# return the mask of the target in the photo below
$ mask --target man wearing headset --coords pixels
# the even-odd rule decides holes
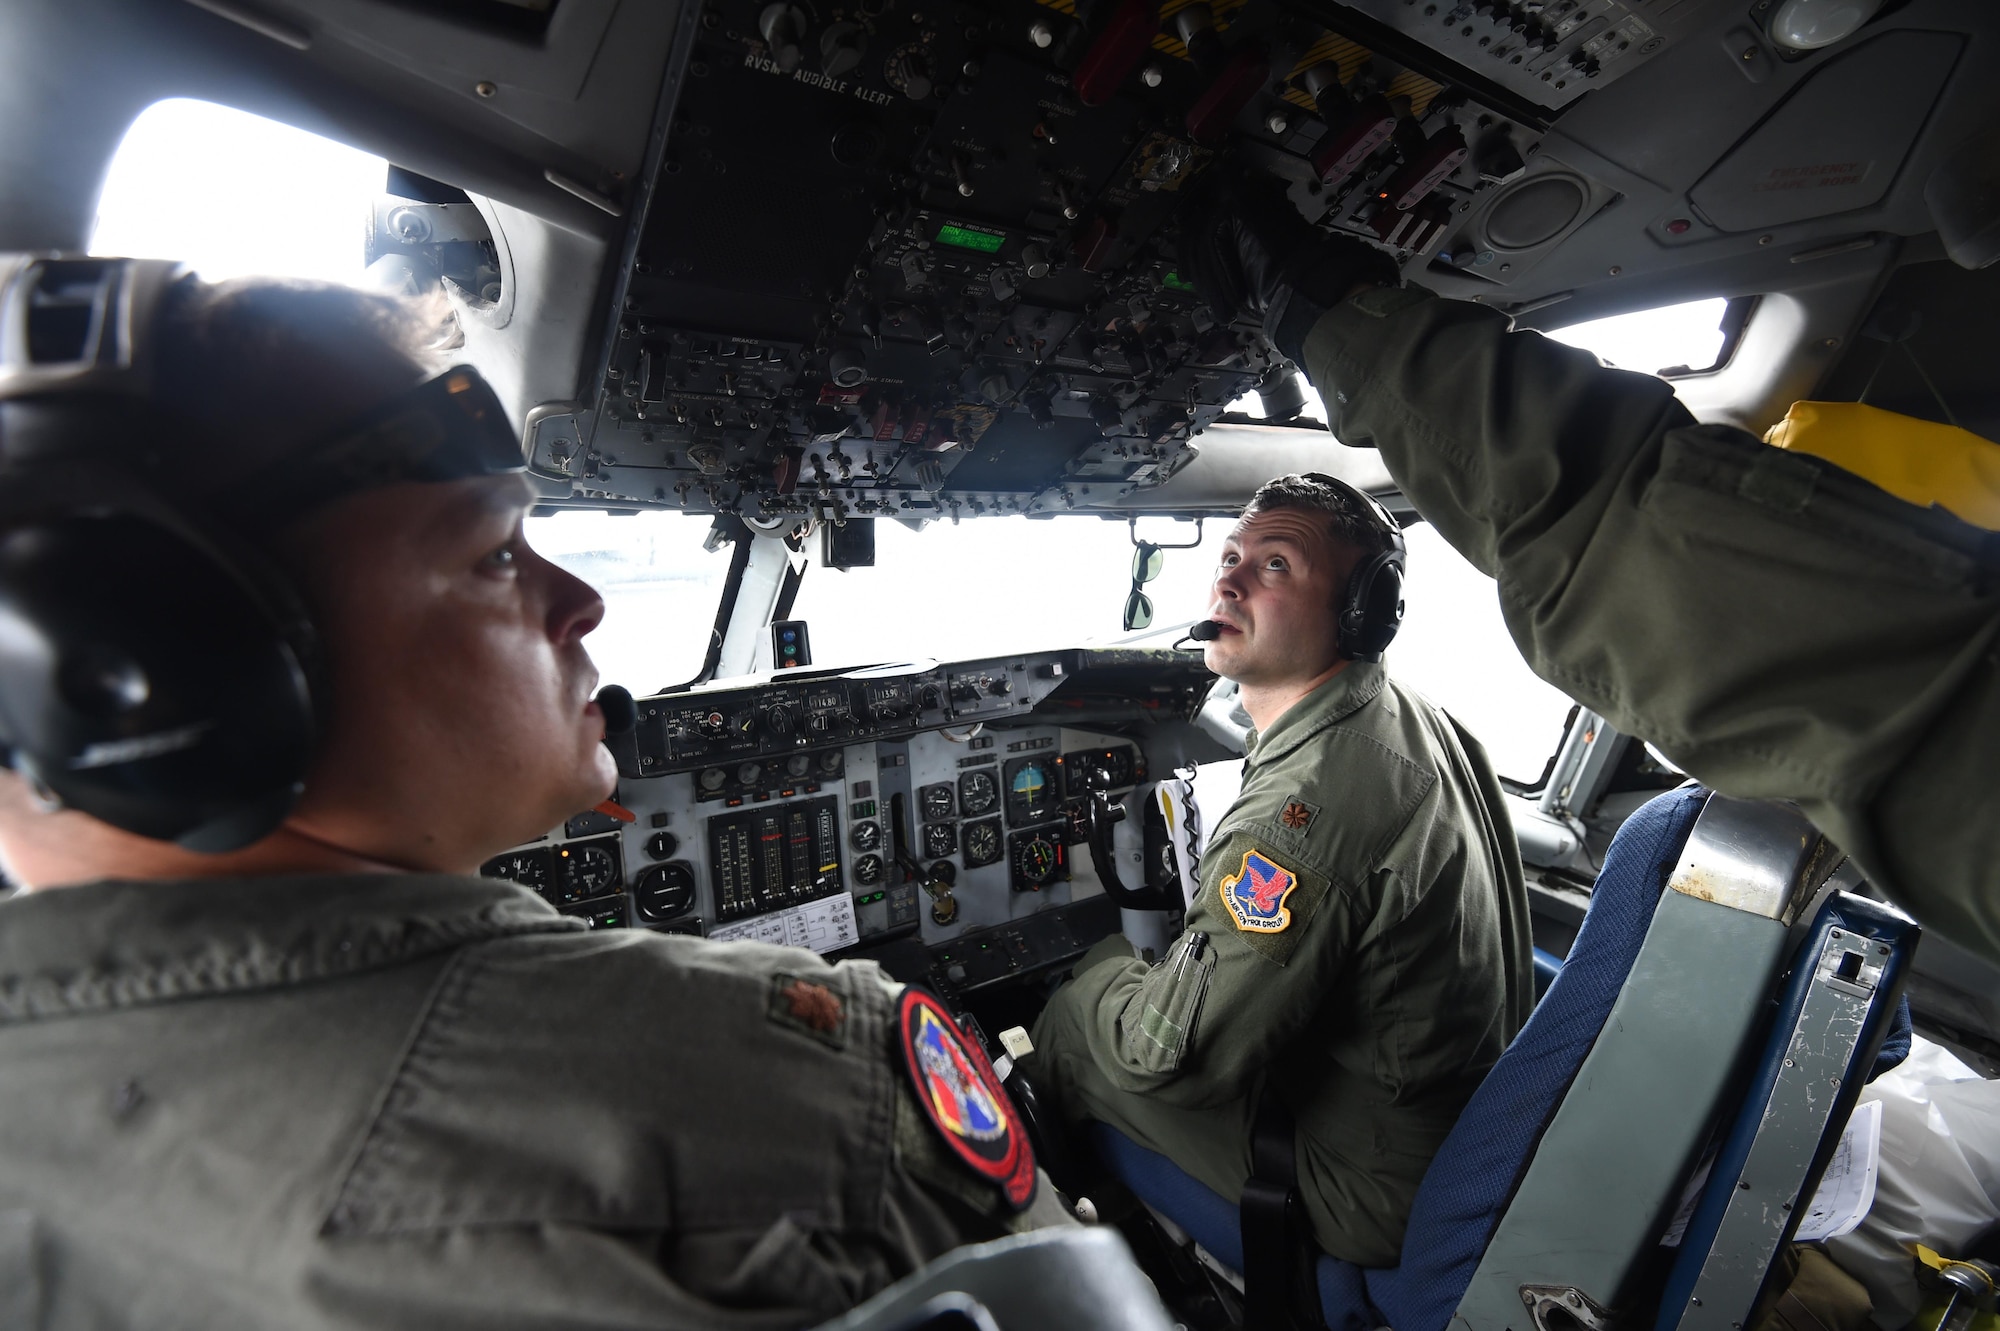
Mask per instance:
[[[1273,1137],[1295,1175],[1316,1239],[1327,1252],[1365,1266],[1393,1266],[1422,1173],[1464,1104],[1527,1017],[1532,999],[1529,912],[1523,873],[1498,782],[1479,744],[1444,713],[1388,677],[1380,658],[1401,619],[1402,539],[1392,517],[1371,499],[1327,475],[1287,475],[1260,488],[1223,547],[1209,608],[1207,666],[1237,684],[1252,724],[1240,795],[1207,835],[1185,931],[1164,959],[1149,967],[1118,937],[1092,951],[1047,1006],[1033,1033],[1032,1078],[1069,1119],[1105,1122],[1168,1157],[1227,1199],[1242,1196],[1253,1158]]]
[[[584,639],[603,615],[598,595],[527,547],[520,448],[497,400],[469,369],[428,375],[397,306],[350,291],[252,282],[210,288],[155,262],[0,262],[0,728],[13,772],[0,772],[0,857],[20,892],[0,908],[0,1302],[21,1325],[400,1327],[806,1325],[843,1310],[948,1248],[1023,1226],[1037,1177],[1020,1125],[981,1057],[937,1012],[869,966],[828,966],[806,952],[627,931],[589,933],[514,884],[468,876],[485,858],[605,799],[615,779]],[[963,1075],[926,1078],[918,1053]],[[987,1129],[976,1143],[950,1125],[971,1118]]]
[[[1324,396],[1337,440],[1378,450],[1407,497],[1459,552],[1498,581],[1500,605],[1516,643],[1537,673],[1626,732],[1649,740],[1705,786],[1743,798],[1790,799],[1928,929],[2000,961],[2000,788],[1993,777],[2000,724],[2000,537],[1942,507],[1898,498],[1892,473],[1879,485],[1813,454],[1774,447],[1731,425],[1697,423],[1662,379],[1604,368],[1593,355],[1520,330],[1495,310],[1406,287],[1377,251],[1311,231],[1274,185],[1242,182],[1188,218],[1182,234],[1197,288],[1221,316],[1260,319],[1273,345],[1305,370]]]

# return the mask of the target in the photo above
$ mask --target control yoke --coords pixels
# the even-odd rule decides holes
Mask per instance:
[[[1124,885],[1116,867],[1112,841],[1113,828],[1125,819],[1127,812],[1122,801],[1114,800],[1110,794],[1112,779],[1109,770],[1100,766],[1091,768],[1086,777],[1087,795],[1085,805],[1087,841],[1094,869],[1106,893],[1124,910],[1162,910],[1167,905],[1161,894],[1151,887],[1129,888]]]

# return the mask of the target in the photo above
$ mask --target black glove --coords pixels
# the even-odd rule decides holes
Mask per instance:
[[[1398,286],[1401,274],[1387,254],[1355,239],[1325,235],[1306,223],[1275,180],[1234,171],[1217,171],[1204,178],[1182,216],[1183,260],[1198,293],[1225,322],[1250,317],[1263,323],[1265,335],[1281,353],[1297,364],[1304,339],[1320,316],[1361,283]]]

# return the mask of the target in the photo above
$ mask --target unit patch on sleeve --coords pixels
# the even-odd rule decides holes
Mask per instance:
[[[968,1042],[942,1004],[928,992],[911,985],[903,990],[898,1006],[899,1045],[920,1106],[954,1153],[979,1175],[995,1183],[1013,1210],[1024,1210],[1034,1198],[1037,1181],[1034,1157],[1021,1122],[982,1051]]]
[[[1220,881],[1218,895],[1240,932],[1264,935],[1282,933],[1292,923],[1292,914],[1285,904],[1286,897],[1299,885],[1296,875],[1278,864],[1261,850],[1245,851],[1239,872]]]

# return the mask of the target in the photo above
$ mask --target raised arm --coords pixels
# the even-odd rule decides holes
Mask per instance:
[[[1954,940],[2000,960],[2000,679],[1996,679],[1996,540],[1938,511],[1919,509],[1819,460],[1775,449],[1737,429],[1697,424],[1660,379],[1601,367],[1592,355],[1510,327],[1497,312],[1410,289],[1363,289],[1301,327],[1296,307],[1279,334],[1325,396],[1334,433],[1345,444],[1376,448],[1416,509],[1473,563],[1496,578],[1506,624],[1535,672],[1628,732],[1650,740],[1706,785],[1737,796],[1793,799],[1895,899]]]

